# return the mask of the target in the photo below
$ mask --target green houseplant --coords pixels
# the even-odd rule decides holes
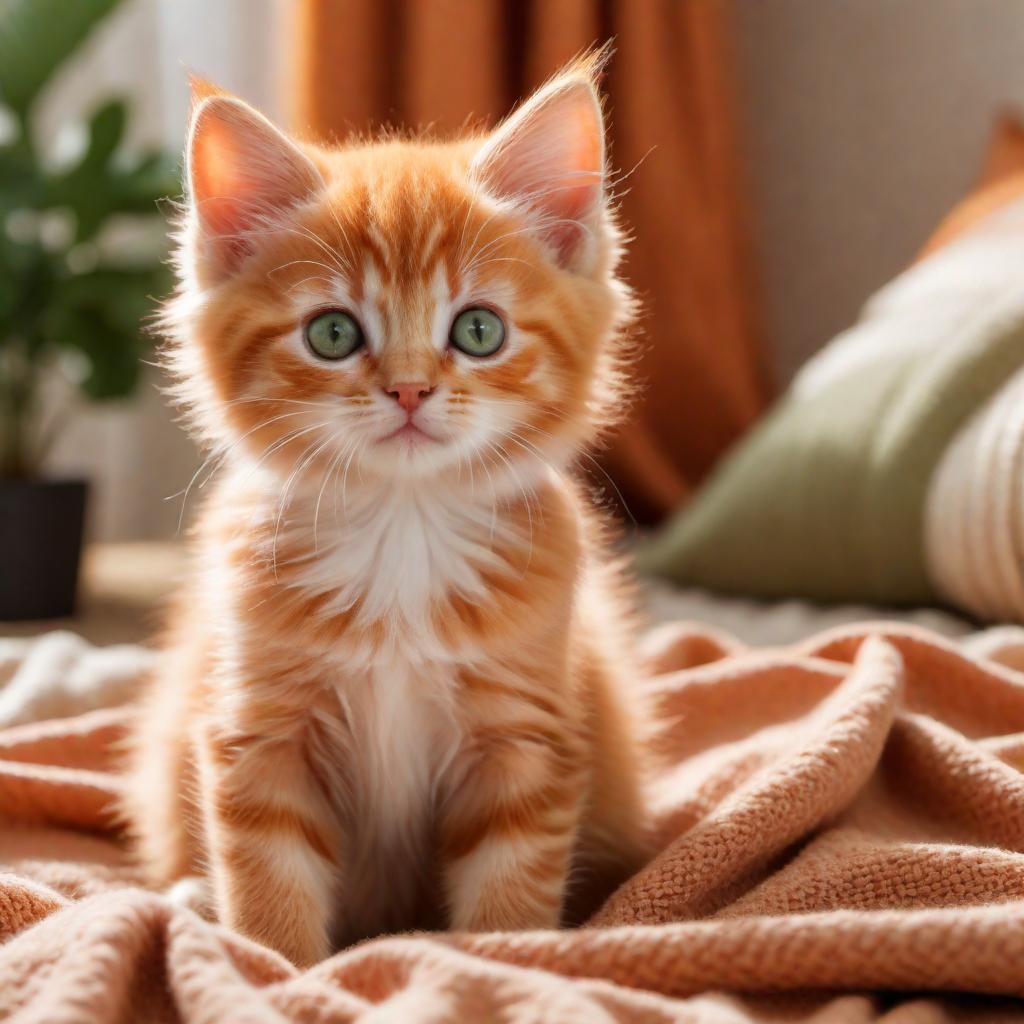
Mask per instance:
[[[87,487],[84,481],[48,480],[41,475],[44,455],[64,423],[43,407],[41,385],[56,373],[69,374],[90,400],[122,399],[136,388],[145,342],[140,323],[169,284],[161,244],[133,254],[110,243],[111,231],[158,217],[157,200],[178,190],[174,164],[161,153],[124,154],[123,137],[128,115],[128,102],[115,98],[103,103],[89,116],[79,154],[56,167],[44,157],[34,125],[37,103],[45,88],[93,30],[122,0],[0,0],[0,255],[0,619],[51,617],[72,611]]]

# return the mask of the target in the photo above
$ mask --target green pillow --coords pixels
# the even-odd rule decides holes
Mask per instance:
[[[1019,298],[1021,275],[1009,280],[997,258],[989,282],[979,270],[978,239],[949,255],[943,251],[909,271],[868,306],[863,321],[819,356],[762,422],[728,455],[696,498],[637,552],[639,569],[683,584],[770,598],[789,597],[902,605],[935,603],[943,600],[928,573],[923,531],[924,507],[933,472],[954,437],[1024,362],[1024,301]],[[1013,241],[1015,259],[1024,261],[1024,230]],[[950,273],[964,264],[962,290],[950,285]],[[916,301],[927,305],[914,315]]]

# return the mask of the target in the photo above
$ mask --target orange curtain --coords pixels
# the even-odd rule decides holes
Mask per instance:
[[[767,391],[746,240],[747,221],[737,147],[729,25],[719,0],[299,0],[291,73],[295,129],[336,141],[383,123],[455,130],[472,115],[494,122],[568,60],[586,47],[614,38],[615,52],[604,82],[609,101],[613,167],[630,175],[621,184],[623,221],[635,235],[625,273],[644,299],[640,375],[643,387],[628,424],[616,435],[603,459],[633,515],[641,521],[655,521],[680,502],[765,405]]]

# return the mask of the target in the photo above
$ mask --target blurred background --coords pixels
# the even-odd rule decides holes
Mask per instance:
[[[646,297],[644,392],[634,422],[606,459],[635,516],[643,522],[662,515],[692,487],[809,355],[849,322],[866,296],[911,260],[938,219],[976,176],[996,112],[1024,102],[1024,20],[1018,5],[1000,0],[861,0],[810,5],[802,0],[630,0],[426,0],[416,3],[332,0],[123,0],[41,98],[42,144],[57,147],[62,128],[113,93],[131,98],[130,139],[180,152],[188,107],[187,73],[196,71],[252,102],[292,129],[335,138],[383,121],[456,127],[471,113],[494,119],[582,47],[614,36],[617,50],[608,74],[615,167],[627,173],[624,216],[636,235],[627,272]],[[52,450],[49,472],[84,474],[93,480],[89,535],[108,540],[165,537],[176,532],[180,503],[166,498],[184,488],[197,462],[148,373],[131,400],[82,407]]]
[[[722,457],[751,427],[809,357],[852,321],[868,295],[912,262],[941,219],[979,177],[998,117],[1024,106],[1024,11],[1006,0],[829,0],[436,0],[103,0],[106,13],[33,100],[33,133],[41,158],[58,167],[82,150],[82,127],[109,96],[126,99],[125,152],[161,151],[171,164],[179,158],[187,120],[189,72],[198,73],[255,104],[283,126],[312,138],[337,140],[382,123],[455,129],[471,115],[495,121],[575,53],[614,38],[615,52],[606,77],[614,161],[625,220],[635,235],[625,273],[644,297],[642,391],[631,418],[601,458],[633,515],[642,525],[657,523],[688,500]],[[45,402],[64,413],[41,468],[45,475],[87,477],[91,490],[86,537],[95,542],[167,539],[178,534],[182,492],[200,460],[159,393],[159,372],[144,363],[136,388],[110,387],[100,403],[47,384]],[[15,0],[0,3],[0,40],[16,44]]]

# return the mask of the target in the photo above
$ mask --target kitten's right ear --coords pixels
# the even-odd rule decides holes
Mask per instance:
[[[225,276],[233,272],[251,251],[252,234],[323,187],[323,179],[312,161],[262,115],[237,98],[196,89],[197,102],[191,122],[186,157],[189,195],[198,225],[200,246],[218,274]]]

